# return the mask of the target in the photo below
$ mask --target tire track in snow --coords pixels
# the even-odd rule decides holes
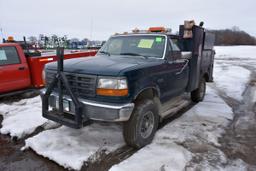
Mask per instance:
[[[256,109],[255,111],[256,105],[256,83],[255,85],[256,72],[255,67],[241,65],[245,68],[251,70],[251,76],[249,81],[243,94],[243,101],[237,104],[230,104],[235,114],[235,118],[234,119],[226,130],[226,132],[220,140],[221,144],[222,144],[221,148],[224,153],[231,159],[241,159],[249,164],[248,168],[256,169],[256,148],[255,144],[256,140]],[[227,102],[230,99],[223,97]]]
[[[221,138],[218,139],[221,145],[219,148],[228,158],[230,163],[235,160],[242,160],[247,163],[247,169],[256,170],[256,148],[255,144],[256,140],[256,124],[255,126],[256,120],[256,68],[254,62],[256,65],[256,60],[251,58],[249,62],[247,59],[233,58],[229,59],[221,59],[221,62],[215,61],[219,65],[223,65],[227,64],[231,66],[238,66],[248,70],[251,72],[250,77],[243,91],[242,96],[242,101],[238,100],[233,97],[229,96],[222,89],[215,87],[217,86],[212,86],[229,106],[231,107],[235,115],[233,120],[225,130],[225,132]]]

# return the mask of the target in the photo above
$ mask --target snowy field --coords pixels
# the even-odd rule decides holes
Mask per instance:
[[[256,69],[256,47],[248,46],[236,46],[232,47],[216,47],[216,58],[214,68],[214,78],[215,82],[207,85],[207,93],[204,101],[196,105],[181,116],[157,131],[155,138],[151,144],[138,151],[127,159],[112,167],[110,171],[125,171],[129,170],[140,171],[155,171],[159,170],[163,171],[182,170],[245,170],[245,163],[240,160],[235,160],[230,163],[223,152],[218,147],[220,146],[218,139],[221,135],[226,127],[234,117],[231,109],[223,100],[219,95],[220,93],[238,101],[243,101],[243,96],[244,90],[250,78],[251,69]],[[2,127],[0,130],[0,134],[8,134],[12,137],[22,138],[30,135],[39,127],[45,128],[45,130],[25,140],[25,145],[22,150],[30,149],[34,150],[37,154],[49,159],[66,168],[80,170],[86,161],[95,161],[100,158],[99,154],[103,151],[107,153],[112,152],[125,145],[122,136],[122,130],[120,125],[109,124],[93,124],[80,130],[75,130],[64,126],[58,127],[54,124],[41,117],[41,101],[39,97],[29,99],[25,99],[11,104],[0,104],[0,113],[3,117]],[[193,162],[200,159],[203,161],[198,164]],[[252,67],[249,69],[244,65]]]
[[[245,89],[246,85],[249,80],[250,76],[250,71],[240,66],[236,66],[228,64],[217,64],[214,69],[214,80],[216,84],[216,86],[224,92],[225,92],[227,96],[231,97],[239,101],[241,101],[243,92]]]
[[[256,46],[215,46],[216,54],[215,58],[218,59],[240,59],[238,60],[245,59],[251,59],[255,61],[256,57],[256,51],[255,53],[256,47]]]
[[[216,53],[215,57],[214,76],[214,80],[216,87],[228,96],[236,100],[241,101],[246,85],[250,79],[251,71],[256,71],[256,46],[228,46],[224,47],[219,46],[215,47]]]

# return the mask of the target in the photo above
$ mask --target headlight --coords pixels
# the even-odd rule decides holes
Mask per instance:
[[[125,78],[99,78],[98,83],[98,88],[113,89],[127,89],[127,82]]]
[[[128,87],[126,78],[114,78],[100,77],[98,80],[97,93],[98,95],[109,96],[127,96],[128,94]]]

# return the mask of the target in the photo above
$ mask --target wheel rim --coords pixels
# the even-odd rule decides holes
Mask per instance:
[[[153,130],[154,126],[154,116],[153,112],[150,111],[146,112],[143,116],[141,126],[140,132],[142,137],[144,138],[148,138],[151,134]]]

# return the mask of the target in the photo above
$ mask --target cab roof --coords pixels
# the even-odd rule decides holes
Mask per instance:
[[[126,36],[133,35],[162,35],[169,36],[177,38],[179,37],[179,35],[175,35],[171,33],[171,29],[169,29],[162,27],[151,27],[147,30],[140,30],[136,28],[130,32],[118,33],[116,33],[112,36],[124,36],[128,35]]]
[[[144,35],[156,35],[167,36],[173,38],[178,39],[181,37],[178,35],[176,35],[168,33],[158,33],[150,32],[146,33],[141,32],[139,33],[127,33],[115,34],[111,37],[125,36],[129,36]]]

